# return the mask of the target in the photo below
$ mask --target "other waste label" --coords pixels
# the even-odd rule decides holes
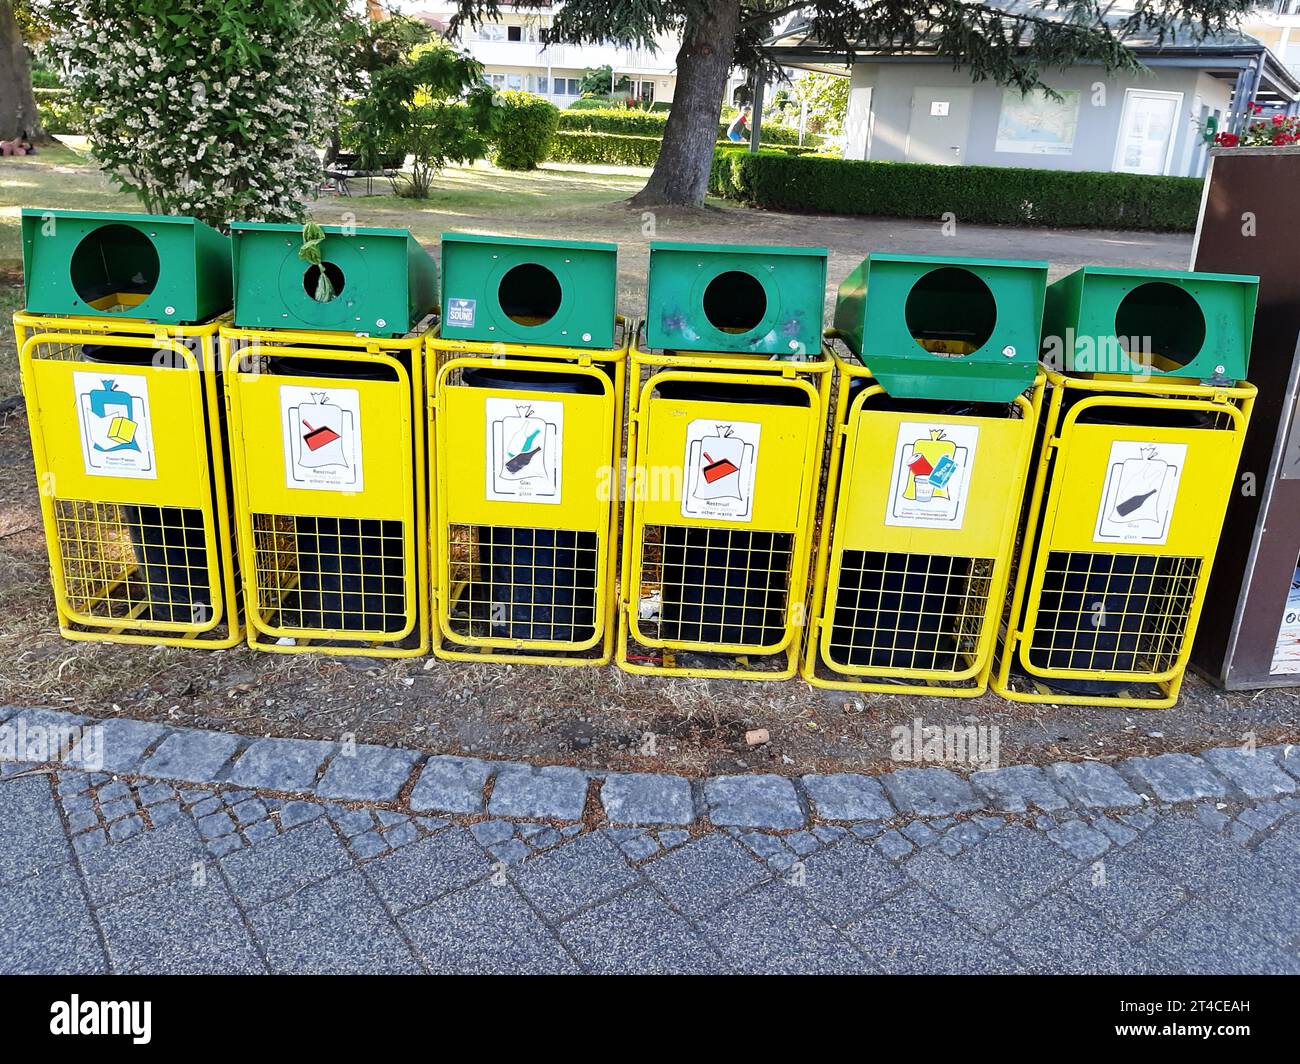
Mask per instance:
[[[355,388],[325,389],[294,385],[281,385],[280,392],[286,483],[289,488],[336,491],[353,493],[362,491],[364,486],[363,458],[359,391]]]
[[[706,419],[695,419],[687,427],[684,466],[685,473],[681,512],[688,517],[721,519],[747,522],[752,520],[757,459],[761,430],[760,423],[736,422],[722,424]]]

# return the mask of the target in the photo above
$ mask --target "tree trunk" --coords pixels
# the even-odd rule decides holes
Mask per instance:
[[[23,139],[35,144],[49,140],[41,125],[32,88],[29,58],[16,21],[11,0],[0,0],[0,140]]]
[[[709,6],[707,15],[689,17],[684,30],[682,44],[677,56],[677,83],[656,166],[645,188],[630,201],[635,206],[679,205],[702,206],[706,193],[716,141],[722,101],[731,67],[739,20],[740,0],[717,0]]]

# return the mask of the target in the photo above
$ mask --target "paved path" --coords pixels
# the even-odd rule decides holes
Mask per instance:
[[[270,760],[259,770],[303,773],[302,796],[232,781],[258,741],[227,735],[227,752],[206,784],[66,767],[5,763],[0,791],[0,972],[121,972],[495,972],[779,972],[1300,972],[1300,750],[1276,748],[1241,757],[1228,750],[1110,770],[1095,763],[1001,770],[1000,796],[940,814],[931,805],[956,802],[944,769],[908,769],[885,776],[883,790],[858,777],[805,777],[796,796],[811,807],[801,826],[772,830],[717,826],[691,809],[688,825],[608,828],[610,803],[634,800],[644,779],[607,777],[602,804],[589,801],[571,819],[494,816],[491,806],[501,792],[519,802],[549,776],[518,766],[497,766],[484,812],[435,814],[411,809],[432,763],[439,783],[447,784],[447,762],[404,751],[325,752],[322,765]],[[785,815],[779,790],[753,792],[716,779],[690,791],[718,819]],[[174,731],[150,739],[131,754],[144,767],[181,769],[218,734]],[[365,792],[375,775],[402,783],[400,795],[384,800],[325,798],[318,790]],[[24,723],[78,719],[35,712]],[[846,817],[834,823],[822,815],[838,801]],[[129,746],[123,724],[113,746]]]

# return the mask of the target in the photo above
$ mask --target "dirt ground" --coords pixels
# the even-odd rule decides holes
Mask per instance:
[[[1139,753],[1237,743],[1252,732],[1263,742],[1300,740],[1300,709],[1295,691],[1227,694],[1192,676],[1177,709],[1156,712],[1010,704],[992,695],[970,700],[824,693],[799,682],[753,683],[632,677],[617,670],[450,663],[429,658],[396,662],[254,653],[246,649],[218,652],[66,642],[56,632],[24,410],[12,397],[0,397],[0,702],[73,706],[96,715],[119,715],[259,734],[333,739],[350,732],[360,740],[492,757],[688,773],[880,769],[888,761],[892,727],[920,718],[928,725],[974,723],[999,726],[1003,763],[1086,757],[1110,759]],[[1085,263],[1185,268],[1190,254],[1190,236],[958,226],[955,235],[944,235],[938,222],[786,215],[725,208],[645,214],[620,202],[640,185],[637,173],[583,174],[555,168],[525,180],[481,165],[448,173],[472,193],[417,208],[392,196],[328,198],[312,208],[322,222],[351,219],[363,226],[409,226],[432,247],[445,229],[619,242],[622,307],[629,316],[640,312],[650,239],[746,244],[813,244],[829,247],[832,286],[870,250],[1050,260],[1054,277]],[[0,312],[19,306],[18,277],[0,277]],[[6,329],[0,353],[4,381],[13,380],[13,337]],[[745,731],[768,728],[770,743],[748,748]],[[647,753],[646,734],[655,735],[654,754]]]

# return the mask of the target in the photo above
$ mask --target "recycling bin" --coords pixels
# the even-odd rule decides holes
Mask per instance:
[[[422,397],[424,333],[395,338],[361,338],[332,332],[248,329],[231,325],[221,329],[238,529],[250,647],[260,651],[401,657],[425,654],[429,645],[429,612],[427,606],[427,517]]]
[[[1254,276],[1086,266],[1051,284],[1047,289],[1044,323],[1043,359],[1046,364],[1065,373],[1108,373],[1131,377],[1168,377],[1233,382],[1245,378],[1259,284]]]
[[[631,390],[617,665],[629,673],[781,680],[796,674],[805,616],[815,503],[821,472],[833,362],[821,342],[826,251],[819,249],[763,249],[657,244],[652,248],[646,318],[630,351]]]
[[[305,247],[303,226],[276,223],[234,222],[231,227],[234,298],[234,325],[239,328],[352,333],[356,335],[401,338],[413,330],[437,307],[437,270],[434,260],[406,229],[322,226],[324,237],[318,246]]]
[[[650,246],[648,305],[653,308],[646,320],[646,344],[652,349],[703,352],[736,352],[784,357],[803,352],[821,351],[827,256],[826,249],[770,246],[754,247],[654,241]]]
[[[616,295],[617,246],[611,243],[520,239],[449,232],[442,235],[443,296],[440,329],[444,341],[512,345],[517,352],[523,347],[588,350],[607,354],[618,349],[622,331],[617,324]]]
[[[801,674],[816,687],[973,698],[987,690],[1046,379],[1032,361],[1045,283],[1045,264],[871,255],[839,288],[833,332],[837,387],[832,422],[832,446]]]
[[[174,327],[125,319],[60,317],[22,312],[14,319],[59,628],[68,639],[214,648],[235,645],[243,637],[217,367],[217,323]]]
[[[203,323],[230,309],[231,295],[229,238],[191,217],[23,208],[21,218],[26,309],[30,314],[74,316],[81,319],[120,318],[142,319],[168,325]]]
[[[616,593],[618,479],[626,373],[626,326],[614,316],[617,269],[612,246],[566,242],[455,237],[444,249],[444,319],[429,339],[428,405],[433,443],[430,473],[436,513],[433,543],[437,656],[453,660],[487,660],[568,666],[604,665],[612,655]]]
[[[833,327],[848,348],[892,397],[1008,403],[1031,386],[1038,372],[1038,352],[1047,278],[1047,263],[1033,261],[871,254],[839,285]]]
[[[1149,317],[1141,355],[1124,375],[1112,361],[1102,371],[1048,372],[1051,391],[1007,627],[992,683],[1003,697],[1024,701],[1162,708],[1175,704],[1192,646],[1256,391],[1248,382],[1223,376],[1247,370],[1254,278],[1189,274],[1184,284],[1162,272],[1150,280],[1129,271],[1117,284],[1090,284],[1088,277],[1064,279],[1069,315],[1054,310],[1046,329],[1072,328],[1095,349],[1132,356],[1138,345],[1128,343],[1122,293],[1161,283],[1192,298],[1190,305],[1166,293],[1159,298],[1173,307],[1168,322]],[[1045,350],[1055,341],[1055,332],[1045,338]]]

